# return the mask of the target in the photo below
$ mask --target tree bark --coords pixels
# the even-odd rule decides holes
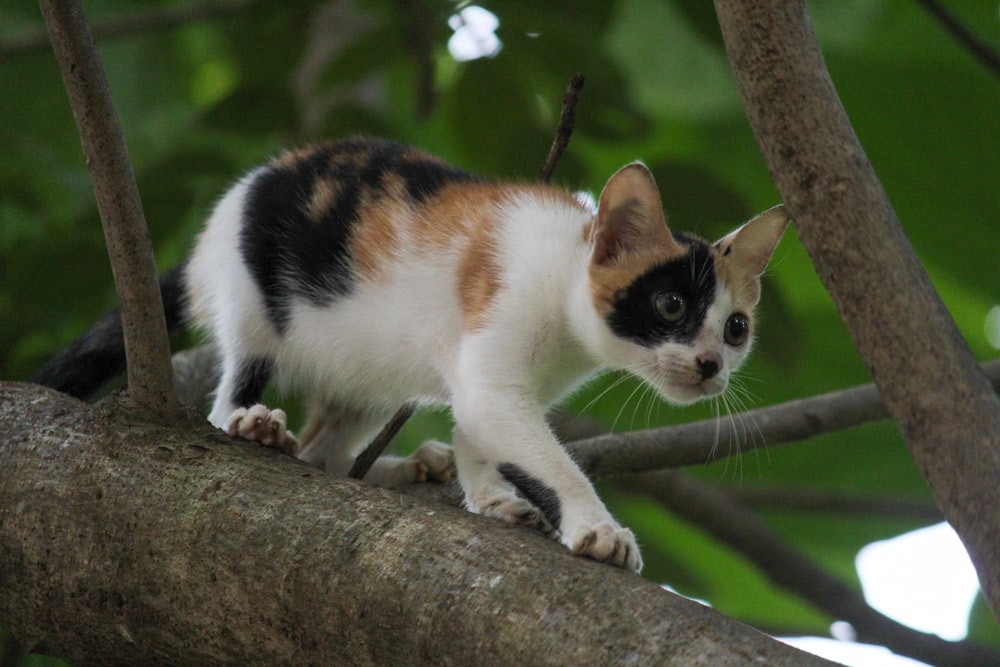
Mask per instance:
[[[108,84],[79,0],[40,0],[40,5],[79,131],[102,222],[121,310],[130,398],[143,408],[150,418],[166,421],[178,418],[179,406],[174,394],[168,335],[152,249],[138,191]]]
[[[994,615],[1000,618],[1000,461],[1000,404],[919,262],[849,122],[826,69],[802,0],[716,0],[715,4],[727,50],[747,114],[768,168],[820,277],[832,297],[889,410],[945,516],[957,531],[969,552]]]
[[[113,401],[94,407],[39,386],[0,383],[0,622],[20,643],[78,665],[331,664],[374,665],[545,665],[594,664],[829,665],[627,572],[569,555],[561,546],[530,530],[511,527],[450,507],[329,475],[267,449],[230,440],[198,419],[185,430],[152,425]]]

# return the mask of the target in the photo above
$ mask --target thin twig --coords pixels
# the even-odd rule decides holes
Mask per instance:
[[[977,36],[966,26],[936,0],[915,0],[942,25],[962,47],[977,59],[996,76],[1000,78],[1000,55],[988,44]]]
[[[539,176],[540,180],[544,183],[549,183],[559,160],[567,147],[575,127],[575,111],[580,92],[583,88],[585,80],[582,73],[577,73],[571,77],[563,98],[559,122],[554,140]]]
[[[1000,651],[989,649],[968,642],[954,643],[907,627],[872,609],[859,592],[824,570],[774,532],[764,520],[723,492],[679,471],[663,471],[632,476],[620,488],[624,491],[655,499],[672,512],[686,518],[750,560],[772,581],[808,601],[834,618],[849,621],[862,641],[885,645],[897,653],[938,665],[969,666],[1000,664]]]
[[[403,426],[415,410],[415,404],[407,403],[400,407],[389,421],[360,455],[355,460],[347,476],[356,479],[362,479],[387,446]]]
[[[152,249],[133,172],[105,74],[79,0],[41,0],[40,5],[79,131],[102,223],[121,309],[130,398],[151,417],[164,422],[174,419],[180,415],[173,386],[169,343],[162,299],[157,281]]]
[[[138,10],[94,22],[91,27],[91,32],[96,40],[127,36],[148,32],[168,30],[178,26],[197,21],[218,18],[242,11],[258,4],[260,0],[208,0],[208,1]],[[0,61],[18,56],[42,51],[48,48],[49,42],[45,29],[31,30],[7,38],[0,42]]]

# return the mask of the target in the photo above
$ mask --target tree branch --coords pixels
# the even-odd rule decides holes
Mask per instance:
[[[181,5],[172,5],[134,11],[126,14],[95,22],[92,27],[92,34],[95,40],[100,40],[171,29],[181,25],[202,20],[219,18],[245,10],[256,4],[260,4],[259,0],[208,0]],[[0,61],[22,55],[42,51],[48,48],[50,43],[46,30],[43,28],[36,31],[26,31],[22,34],[11,36],[0,42]]]
[[[1000,651],[977,646],[969,642],[955,643],[907,627],[872,609],[859,592],[828,573],[786,542],[760,517],[720,491],[700,482],[689,475],[676,471],[664,471],[631,476],[621,490],[653,498],[669,510],[697,525],[753,562],[771,581],[813,604],[836,619],[849,621],[858,634],[859,640],[887,646],[895,652],[942,667],[977,667],[988,664],[1000,664]]]
[[[78,127],[102,222],[121,308],[130,398],[153,418],[166,420],[178,418],[179,407],[174,394],[172,373],[169,365],[170,351],[162,299],[159,290],[152,250],[133,173],[107,82],[81,7],[78,0],[41,0],[40,5]]]
[[[599,664],[828,665],[629,573],[569,555],[561,546],[537,533],[350,480],[335,478],[268,449],[229,440],[207,425],[173,429],[137,422],[111,402],[97,408],[37,386],[0,382],[0,577],[0,622],[20,643],[79,665],[328,664],[463,664],[530,665]]]
[[[563,98],[559,121],[554,139],[547,157],[540,172],[539,180],[544,183],[549,183],[557,165],[568,145],[575,127],[575,110],[579,99],[579,95],[584,86],[585,80],[583,73],[577,73],[572,76],[569,82]]]
[[[568,443],[567,448],[585,471],[593,477],[604,477],[691,465],[700,465],[734,454],[801,441],[820,434],[853,427],[888,418],[889,414],[874,384],[861,386],[757,409],[723,418],[706,420],[651,430],[609,434]],[[993,385],[1000,391],[1000,359],[983,364],[982,371]],[[749,431],[756,436],[734,447],[743,433]],[[728,443],[729,447],[722,447],[719,443]]]
[[[854,515],[860,517],[884,517],[926,522],[939,522],[943,520],[940,510],[930,501],[911,500],[870,494],[855,495],[849,492],[826,491],[810,488],[769,488],[742,486],[738,488],[724,488],[723,493],[732,500],[750,507],[802,512]]]
[[[930,489],[969,552],[994,615],[1000,619],[1000,525],[995,516],[1000,503],[1000,401],[976,365],[970,351],[919,262],[849,122],[832,83],[801,0],[715,0],[726,48],[749,120],[771,174],[817,272],[833,300]]]
[[[363,452],[357,456],[348,473],[348,477],[355,479],[363,479],[372,466],[392,440],[398,433],[415,411],[416,405],[412,403],[407,403],[400,407],[389,421],[380,431]]]
[[[957,42],[983,65],[995,76],[1000,77],[1000,55],[964,25],[937,0],[916,0],[931,16],[939,22],[946,31],[950,33]]]

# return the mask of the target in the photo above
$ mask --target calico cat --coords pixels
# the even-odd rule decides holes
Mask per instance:
[[[456,471],[469,510],[509,522],[548,529],[574,553],[637,571],[643,563],[633,533],[617,523],[546,424],[545,410],[603,368],[625,369],[644,379],[669,401],[683,403],[719,395],[752,346],[752,311],[760,295],[760,277],[788,222],[781,206],[768,210],[713,244],[668,230],[652,174],[639,162],[615,172],[601,193],[596,212],[568,192],[538,184],[498,184],[477,178],[412,147],[359,137],[286,153],[242,178],[218,203],[183,270],[183,305],[191,322],[208,333],[222,356],[222,373],[208,421],[234,435],[293,450],[302,460],[344,475],[358,452],[402,403],[450,404],[455,421],[453,449],[432,440],[406,458],[381,457],[368,475],[377,484],[399,486],[428,479],[448,480]],[[313,409],[297,440],[287,429],[285,414],[258,404],[270,381],[309,399]]]

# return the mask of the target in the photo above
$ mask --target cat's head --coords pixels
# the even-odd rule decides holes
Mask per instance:
[[[615,172],[603,190],[594,222],[588,232],[592,248],[589,270],[590,299],[600,324],[592,328],[591,344],[606,363],[641,376],[669,400],[682,404],[723,393],[731,373],[741,365],[752,346],[754,331],[754,308],[760,297],[760,277],[789,221],[781,205],[764,212],[712,244],[694,236],[669,232],[664,216],[658,190],[649,169],[635,162]]]

